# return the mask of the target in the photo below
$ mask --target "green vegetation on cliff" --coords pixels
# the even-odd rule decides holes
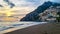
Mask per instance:
[[[56,18],[58,22],[60,22],[60,12],[58,12],[57,15],[59,15],[59,17]]]

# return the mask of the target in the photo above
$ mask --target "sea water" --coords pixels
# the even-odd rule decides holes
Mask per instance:
[[[39,24],[48,23],[46,22],[0,22],[0,31],[3,31],[8,29],[15,28],[23,26],[30,26]]]

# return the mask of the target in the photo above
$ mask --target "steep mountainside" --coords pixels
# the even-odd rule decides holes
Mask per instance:
[[[49,2],[46,2],[33,11],[25,16],[25,17],[20,20],[21,21],[40,21],[40,19],[38,18],[40,18],[39,14],[44,12],[44,11],[48,9],[52,6],[54,7],[59,6],[60,6],[60,4],[58,3],[56,3],[48,1]]]

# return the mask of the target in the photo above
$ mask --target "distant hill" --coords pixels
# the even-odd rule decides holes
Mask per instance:
[[[52,6],[54,7],[59,6],[60,6],[60,4],[58,3],[56,3],[48,1],[48,2],[43,3],[43,4],[33,11],[28,14],[19,21],[41,21],[37,19],[39,19],[39,14],[42,13],[47,9]]]

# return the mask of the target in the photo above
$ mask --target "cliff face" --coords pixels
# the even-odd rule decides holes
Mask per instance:
[[[51,6],[53,4],[50,2],[45,2],[44,4],[40,6],[36,9],[30,13],[25,16],[25,17],[20,20],[21,21],[35,21],[39,18],[38,15],[43,12]]]
[[[56,22],[56,17],[58,17],[57,14],[58,11],[59,13],[59,8],[56,7],[52,8],[54,7],[50,7],[50,8],[46,10],[42,13],[38,16],[40,16],[39,20],[44,21]]]
[[[36,9],[30,13],[26,15],[25,17],[23,17],[20,21],[42,21],[40,17],[43,17],[43,16],[39,15],[40,13],[43,13],[44,14],[43,12],[45,12],[45,10],[49,9],[52,6],[52,8],[55,8],[56,6],[60,6],[60,4],[59,3],[54,3],[49,1],[44,3],[45,3],[38,7],[37,9]],[[48,11],[49,12],[49,11]],[[46,13],[45,14],[46,14]],[[46,16],[46,15],[45,15]],[[49,15],[48,15],[49,16]],[[44,20],[44,19],[43,20]]]

